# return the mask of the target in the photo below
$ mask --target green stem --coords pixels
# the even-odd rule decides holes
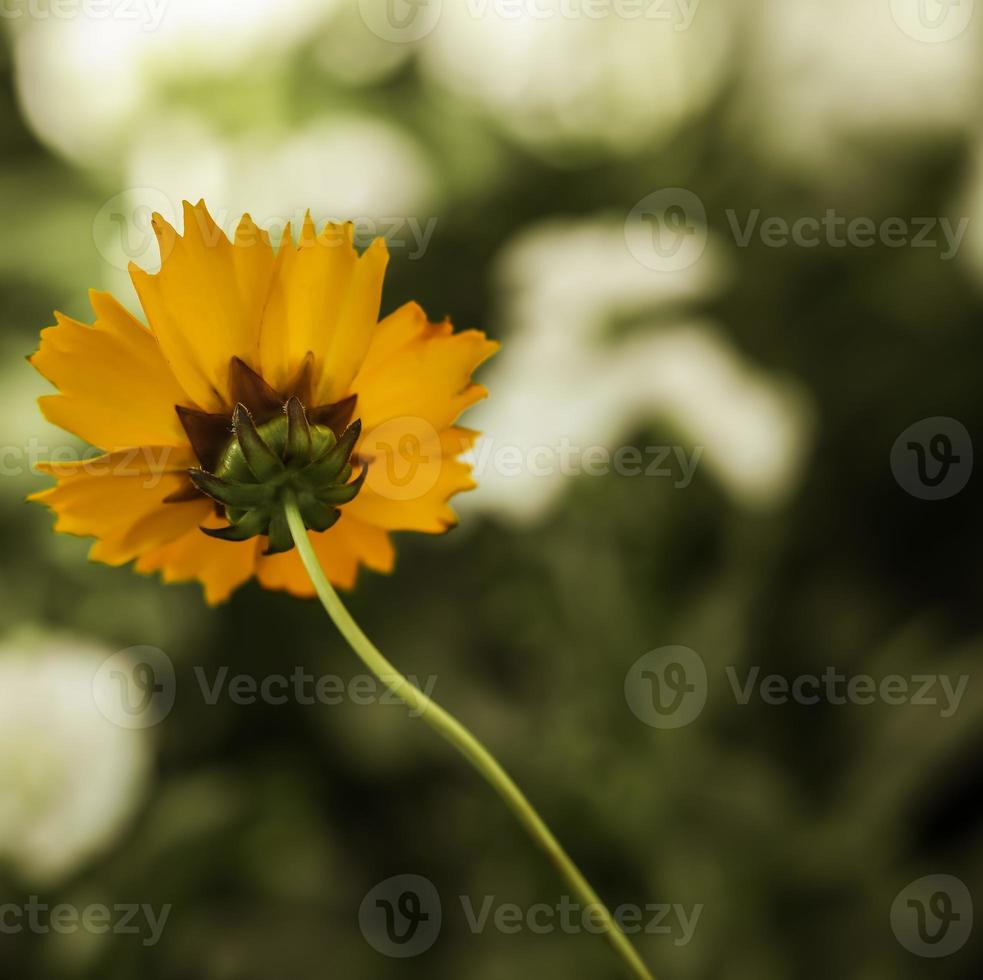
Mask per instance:
[[[295,501],[288,498],[285,502],[286,517],[297,549],[323,606],[343,636],[368,669],[389,689],[461,753],[491,785],[546,854],[574,892],[596,916],[601,933],[624,963],[630,975],[638,980],[655,980],[605,905],[510,776],[468,729],[405,678],[376,648],[351,616],[324,574]]]

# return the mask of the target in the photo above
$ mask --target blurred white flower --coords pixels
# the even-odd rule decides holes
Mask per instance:
[[[169,119],[146,133],[134,147],[128,162],[128,183],[133,188],[155,188],[174,203],[204,197],[217,220],[230,231],[245,210],[261,225],[282,228],[284,221],[302,219],[307,208],[318,217],[379,219],[415,215],[431,204],[436,191],[428,159],[414,138],[389,122],[356,115],[317,118],[300,129],[288,132],[266,129],[227,141],[203,122],[188,116]],[[197,151],[190,159],[186,147],[195,146]]]
[[[25,879],[43,886],[59,881],[113,842],[135,811],[146,789],[153,753],[146,732],[126,730],[112,723],[98,710],[92,685],[108,652],[75,641],[32,641],[9,641],[0,648],[0,860],[10,862]]]
[[[748,66],[750,83],[740,128],[766,165],[781,164],[794,173],[823,177],[831,168],[836,174],[857,164],[880,175],[881,160],[857,160],[859,150],[874,139],[922,138],[965,128],[978,110],[981,77],[979,15],[953,38],[943,34],[935,44],[928,26],[920,34],[911,26],[961,16],[959,4],[927,0],[882,0],[760,0],[759,9],[751,22],[754,32]],[[961,11],[971,10],[973,0],[964,0]]]
[[[140,136],[127,163],[128,190],[106,202],[95,221],[93,232],[98,252],[106,260],[104,285],[132,302],[136,299],[126,270],[131,261],[146,269],[156,269],[160,259],[150,220],[154,210],[178,228],[183,226],[181,201],[204,198],[213,217],[230,237],[246,211],[277,241],[289,221],[296,236],[308,208],[319,226],[324,220],[355,221],[357,242],[362,248],[379,235],[391,238],[391,249],[405,248],[412,255],[422,247],[422,237],[435,231],[437,189],[430,162],[415,139],[392,124],[362,116],[335,116],[316,119],[302,129],[284,133],[266,129],[234,138],[224,138],[201,118],[189,115],[167,116]]]
[[[318,40],[315,52],[319,67],[335,80],[350,87],[376,83],[400,69],[413,54],[411,46],[391,43],[367,28],[360,5],[368,0],[339,5],[329,24]]]
[[[696,447],[704,447],[700,463],[713,473],[737,502],[750,507],[775,505],[794,487],[808,441],[809,417],[804,396],[789,382],[766,375],[737,354],[717,326],[686,313],[686,305],[718,289],[725,273],[715,240],[692,266],[670,273],[655,272],[642,264],[628,250],[622,221],[600,219],[551,224],[529,231],[507,248],[500,267],[508,342],[484,378],[496,396],[476,409],[469,422],[487,435],[474,452],[480,487],[460,504],[534,519],[561,496],[567,474],[558,466],[543,472],[531,461],[560,457],[564,444],[581,451],[600,446],[612,451],[641,423],[651,419],[669,420]],[[528,464],[517,470],[496,465],[495,451],[513,445]],[[632,323],[632,329],[620,338],[612,329],[619,321]]]
[[[957,208],[959,215],[967,217],[969,221],[964,248],[959,257],[973,269],[979,283],[983,284],[983,138],[977,137],[972,164],[967,180],[967,185],[963,192]]]
[[[665,2],[596,4],[585,0],[470,0],[443,4],[440,20],[421,44],[424,68],[441,84],[489,109],[502,126],[533,147],[592,147],[629,152],[671,131],[679,122],[705,105],[720,83],[732,32],[732,4],[718,0],[671,0]]]
[[[87,14],[85,5],[79,3],[77,16],[26,16],[8,21],[15,30],[14,60],[17,91],[27,120],[46,143],[73,162],[111,167],[140,111],[151,109],[154,93],[168,84],[256,69],[303,39],[337,4],[337,0],[280,0],[274,5],[264,0],[139,0],[135,3],[113,5],[115,16]]]

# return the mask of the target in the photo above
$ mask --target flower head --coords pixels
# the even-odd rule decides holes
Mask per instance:
[[[90,326],[58,314],[30,361],[60,392],[39,400],[45,417],[104,451],[96,460],[39,464],[58,484],[33,496],[58,514],[56,530],[97,538],[89,557],[116,566],[135,560],[139,572],[161,571],[166,582],[199,578],[211,603],[220,601],[255,574],[263,586],[307,596],[314,593],[284,524],[282,501],[288,493],[299,505],[314,546],[332,583],[351,588],[361,565],[387,573],[395,562],[389,531],[443,532],[456,522],[448,499],[474,486],[469,467],[457,458],[472,445],[476,433],[454,425],[459,414],[487,393],[470,379],[475,368],[498,348],[478,330],[454,332],[450,323],[431,324],[419,306],[410,302],[379,321],[382,282],[389,254],[379,238],[360,256],[354,247],[352,225],[326,225],[319,233],[308,215],[296,246],[288,228],[276,253],[267,235],[244,215],[231,242],[200,203],[185,206],[183,236],[156,214],[152,223],[161,249],[162,268],[153,276],[131,265],[131,275],[149,324],[148,330],[107,293],[90,293],[96,322]]]

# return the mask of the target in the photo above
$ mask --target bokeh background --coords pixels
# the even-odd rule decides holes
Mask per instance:
[[[155,266],[149,211],[178,218],[181,199],[205,199],[224,228],[246,210],[275,232],[309,208],[318,220],[356,218],[361,245],[386,232],[393,255],[383,309],[417,298],[432,316],[487,329],[505,348],[481,373],[493,396],[467,417],[493,451],[518,446],[520,466],[486,455],[456,531],[446,537],[400,536],[396,575],[363,574],[350,606],[380,647],[475,729],[512,771],[611,905],[665,903],[701,910],[693,936],[641,934],[637,944],[662,980],[962,978],[978,975],[980,937],[937,959],[920,957],[895,936],[891,909],[911,881],[951,874],[983,903],[983,691],[978,682],[983,521],[963,442],[960,488],[928,501],[890,459],[907,427],[935,416],[958,420],[971,440],[983,431],[983,87],[983,12],[973,0],[648,0],[638,3],[178,0],[61,4],[8,0],[0,20],[0,421],[4,456],[0,495],[0,903],[171,905],[159,944],[128,934],[0,932],[0,974],[20,980],[435,978],[619,977],[618,965],[590,934],[471,932],[459,900],[556,904],[564,888],[489,789],[422,724],[394,705],[206,704],[196,676],[305,672],[351,679],[361,671],[317,606],[245,586],[222,608],[206,608],[197,585],[171,586],[85,561],[88,542],[51,534],[51,516],[22,498],[45,484],[28,463],[73,441],[41,421],[34,399],[48,389],[25,362],[54,309],[88,320],[87,288],[109,289],[133,306],[126,263]],[[969,677],[963,698],[947,718],[939,705],[738,703],[725,670],[761,673]],[[381,956],[358,927],[361,900],[378,882],[403,873],[432,881],[445,907],[442,931],[429,951],[400,961]],[[689,725],[658,729],[629,707],[625,682],[644,653],[673,643],[695,650],[707,668],[707,705]],[[175,669],[177,701],[160,724],[128,730],[96,709],[107,656],[142,645],[161,649]],[[655,475],[545,471],[527,464],[532,448],[667,447],[699,462],[687,481],[674,454]],[[909,232],[868,246],[821,235],[816,246],[741,238],[747,219],[821,219],[831,210],[847,221],[902,222]],[[935,223],[916,243],[913,218]],[[964,232],[947,245],[941,225]]]

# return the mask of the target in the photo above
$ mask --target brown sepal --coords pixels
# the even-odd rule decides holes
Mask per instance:
[[[232,436],[231,418],[223,415],[206,413],[196,409],[190,409],[180,405],[175,407],[179,418],[202,468],[212,472],[216,466],[222,453]]]
[[[305,406],[310,404],[313,394],[314,356],[309,350],[304,357],[299,368],[293,378],[288,384],[285,393],[284,402],[288,401],[295,396]]]
[[[244,404],[258,424],[268,421],[282,412],[285,400],[256,372],[238,357],[233,357],[230,362],[229,371],[229,385],[232,404]]]
[[[329,427],[335,434],[340,439],[353,417],[356,405],[357,395],[353,394],[344,399],[330,405],[320,406],[308,411],[308,419],[311,424],[323,425]]]

